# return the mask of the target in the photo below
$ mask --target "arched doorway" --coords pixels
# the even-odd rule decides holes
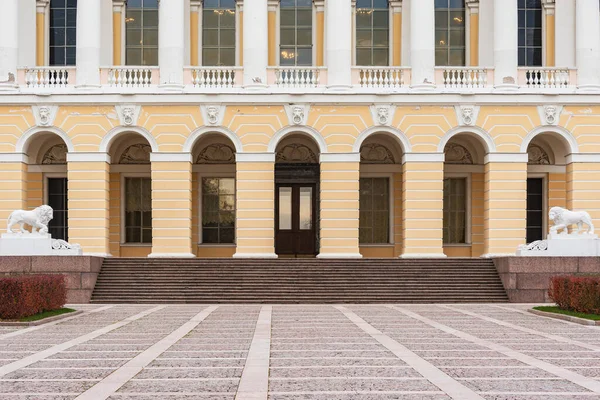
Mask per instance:
[[[290,134],[280,141],[276,150],[275,181],[275,251],[278,256],[289,257],[315,257],[319,251],[319,240],[318,236],[319,228],[318,215],[320,171],[319,160],[319,149],[316,143],[306,136],[301,134]]]

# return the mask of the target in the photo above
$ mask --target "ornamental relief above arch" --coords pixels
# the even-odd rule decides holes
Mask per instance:
[[[119,164],[150,164],[150,154],[152,150],[150,145],[141,143],[137,143],[127,147],[120,156],[119,160]]]
[[[452,164],[465,164],[470,165],[474,164],[473,157],[470,151],[466,147],[461,145],[457,143],[450,143],[446,145],[444,153],[444,159],[445,163]]]
[[[195,161],[196,164],[233,164],[236,162],[235,157],[235,149],[231,146],[226,144],[220,143],[214,143],[207,146],[201,150],[198,156]]]
[[[45,153],[40,164],[47,165],[61,165],[67,163],[67,155],[68,149],[66,145],[62,143],[51,146]]]

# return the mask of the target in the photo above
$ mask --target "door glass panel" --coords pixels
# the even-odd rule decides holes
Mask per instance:
[[[292,227],[292,187],[279,187],[279,230],[290,230]]]
[[[312,230],[312,187],[300,187],[300,220],[300,230]]]

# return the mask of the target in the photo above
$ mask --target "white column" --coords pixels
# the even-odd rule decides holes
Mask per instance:
[[[596,0],[576,0],[576,64],[578,71],[578,87],[583,90],[588,89],[600,89],[600,19],[599,2]]]
[[[511,90],[516,90],[518,82],[518,75],[517,71],[518,63],[518,13],[517,0],[494,0],[494,46],[495,88],[500,91]]]
[[[412,80],[412,88],[419,90],[431,90],[435,88],[435,17],[434,0],[411,0],[410,14],[411,24],[410,42],[411,46],[410,52],[411,54],[410,60]]]
[[[334,90],[340,90],[349,89],[352,84],[351,70],[352,60],[352,11],[351,0],[329,0],[325,2],[325,25],[326,59],[328,88]]]
[[[244,0],[243,13],[243,77],[243,87],[256,89],[266,87],[267,83],[268,49],[268,13],[267,0]]]
[[[0,88],[15,88],[16,83],[18,56],[18,21],[19,17],[18,12],[19,4],[19,0],[2,0],[2,9],[0,13]]]
[[[80,88],[91,88],[100,86],[100,60],[101,38],[101,10],[102,0],[87,0],[79,2],[77,9],[77,19],[76,50],[77,54],[76,61],[76,86]]]
[[[185,28],[185,13],[184,0],[160,0],[159,5],[159,55],[160,85],[164,87],[168,87],[176,89],[183,87],[183,73],[184,63],[185,41],[184,26]]]

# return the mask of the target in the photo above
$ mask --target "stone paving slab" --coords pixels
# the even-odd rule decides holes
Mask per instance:
[[[0,400],[64,400],[83,399],[83,392],[100,393],[92,399],[143,400],[147,399],[176,400],[204,399],[219,400],[409,400],[475,399],[506,400],[581,400],[600,399],[600,328],[541,317],[527,312],[531,305],[506,304],[410,305],[272,305],[219,305],[202,320],[189,324],[208,305],[73,305],[84,314],[43,326],[28,328],[0,327]]]

